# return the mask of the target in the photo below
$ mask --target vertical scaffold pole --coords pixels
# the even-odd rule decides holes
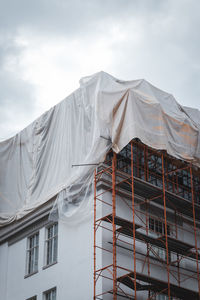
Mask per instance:
[[[113,300],[116,300],[117,298],[117,272],[116,267],[117,269],[116,262],[116,227],[115,223],[116,211],[116,154],[117,153],[113,152],[112,167],[112,221],[113,239]]]
[[[167,268],[168,284],[168,299],[172,299],[170,297],[170,277],[169,260],[168,244],[167,229],[167,222],[166,205],[166,201],[165,184],[165,175],[164,160],[164,156],[162,152],[162,177],[163,193],[164,210],[165,227],[165,236],[166,248],[167,264]]]
[[[147,147],[148,146],[144,145],[144,171],[145,177],[144,175],[145,181],[149,181],[147,179],[147,163],[148,165],[147,158],[147,149],[146,149]],[[147,214],[148,206],[147,200],[145,197],[145,208],[146,224],[146,233],[148,237],[149,232],[148,225],[148,212]],[[149,250],[149,243],[147,243],[147,259],[148,273],[148,277],[150,277],[150,271]],[[150,291],[148,291],[148,297],[150,297]]]
[[[94,222],[93,220],[94,224],[93,228],[94,232],[94,273],[93,277],[94,281],[93,286],[94,290],[93,291],[93,299],[95,300],[96,298],[96,170],[95,168],[94,177]]]
[[[133,242],[134,266],[134,286],[135,298],[133,299],[137,300],[136,283],[136,255],[135,238],[135,211],[134,194],[134,180],[133,163],[133,142],[131,142],[131,179],[132,195],[132,206],[133,222]]]
[[[193,177],[192,168],[190,165],[190,174],[191,188],[192,202],[193,216],[194,232],[195,243],[196,255],[197,272],[198,287],[199,293],[199,300],[200,298],[200,285],[199,270],[198,253],[197,236],[196,222],[195,209],[194,197],[193,182]]]
[[[179,255],[177,252],[177,261],[178,275],[178,284],[180,287],[180,264]],[[176,239],[178,239],[178,235],[177,220],[177,212],[175,209],[175,227]]]

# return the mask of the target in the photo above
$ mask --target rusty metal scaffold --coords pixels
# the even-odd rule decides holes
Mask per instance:
[[[157,295],[163,294],[169,299],[200,299],[200,280],[199,276],[200,248],[198,240],[200,236],[200,169],[190,164],[170,156],[164,151],[153,149],[136,139],[131,142],[118,154],[111,151],[107,154],[105,162],[95,171],[94,182],[94,294],[93,299],[126,299],[137,300],[138,294],[143,293],[143,299],[156,299]],[[132,252],[131,268],[124,267],[118,255],[118,248],[127,249],[124,251]],[[132,219],[118,216],[118,208],[119,203],[131,211]],[[166,276],[166,280],[160,280],[159,276],[152,276],[153,268],[159,264]],[[136,246],[138,242],[146,245],[146,253],[140,253]],[[193,241],[182,241],[183,232],[193,236]],[[196,284],[195,290],[189,289],[186,284],[191,278]],[[151,214],[152,206],[156,206],[161,213],[156,217]],[[187,268],[181,263],[185,260],[193,265],[193,269]],[[104,243],[104,232],[108,232],[110,240]],[[104,254],[111,257],[109,264],[107,259],[104,263],[102,258]],[[173,223],[168,217],[173,214]],[[159,253],[164,253],[166,258],[161,257]],[[99,281],[101,281],[100,288],[96,289]],[[98,265],[98,255],[102,257]],[[136,267],[140,263],[142,270]],[[113,197],[105,197],[106,193]],[[101,237],[97,238],[98,231]],[[98,206],[100,211],[98,214]]]

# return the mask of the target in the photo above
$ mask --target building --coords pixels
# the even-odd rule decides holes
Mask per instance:
[[[151,94],[148,84],[144,81],[118,82],[103,72],[85,81],[83,91],[79,90],[38,120],[14,140],[0,145],[0,149],[14,147],[9,161],[0,155],[0,167],[4,168],[7,180],[2,175],[0,182],[0,207],[2,212],[0,232],[0,297],[5,300],[58,300],[70,299],[74,300],[103,299],[172,300],[200,299],[199,259],[200,237],[200,171],[199,167],[200,155],[196,142],[199,129],[194,120],[181,111],[178,119],[172,119],[172,114],[177,115],[179,111],[173,98],[156,90]],[[86,99],[91,99],[97,88],[107,96],[109,87],[115,97],[104,99],[106,105],[108,99],[115,105],[108,104],[108,110],[100,118],[108,123],[111,110],[116,117],[112,122],[112,145],[117,154],[111,150],[110,137],[101,135],[98,139],[91,139],[89,128],[95,137],[98,130],[94,131],[96,119]],[[158,131],[149,136],[140,133],[136,138],[131,130],[125,131],[127,122],[133,126],[131,115],[137,108],[133,111],[130,105],[135,101],[140,101],[139,96],[144,97],[141,105],[136,114],[138,124],[142,123],[147,133],[151,127]],[[35,185],[31,185],[31,193],[24,183],[25,173],[33,181],[28,169],[19,173],[23,180],[16,179],[16,173],[11,168],[14,161],[16,169],[24,164],[22,152],[26,158],[25,163],[33,156]],[[78,133],[80,140],[70,157],[79,158],[76,172],[71,166],[74,161],[64,161],[63,149],[67,149],[70,140],[74,146],[74,138]],[[74,132],[64,135],[63,118],[68,109],[73,115],[69,123],[76,127]],[[71,204],[74,208],[83,206],[80,214],[70,210],[72,217],[81,220],[76,222],[62,221]],[[148,116],[155,116],[159,122],[155,124],[152,120],[141,120],[139,113],[148,108]],[[74,115],[85,113],[86,106],[87,118],[76,124]],[[60,217],[50,221],[49,214],[53,207],[57,209]],[[58,188],[67,174],[73,178],[73,184],[69,180],[66,190],[64,185]],[[168,119],[161,122],[158,113],[162,114],[163,110]],[[156,140],[156,134],[166,132],[166,137]],[[158,110],[159,104],[155,97],[155,93],[162,102],[162,111]],[[11,204],[16,202],[15,220],[12,217],[13,209]],[[17,147],[23,147],[28,140],[28,148],[20,152]],[[92,150],[86,160],[82,159],[90,147]],[[80,137],[87,131],[87,143]],[[8,195],[12,201],[3,201],[3,195]],[[52,137],[60,147],[52,147]],[[42,198],[44,191],[50,189],[51,193]],[[133,98],[130,86],[138,93]],[[87,214],[81,219],[83,212],[88,209]],[[166,100],[170,101],[171,107],[166,106]],[[91,177],[95,188],[91,190]],[[116,94],[119,101],[116,109]],[[103,129],[100,134],[107,132],[100,123]],[[83,154],[77,150],[84,148]],[[99,111],[99,102],[95,102]],[[27,137],[31,137],[31,146]],[[86,178],[89,170],[90,179]],[[35,160],[35,152],[39,158]],[[27,196],[31,202],[27,204]]]
[[[95,247],[95,277],[96,299],[141,299],[168,299],[169,292],[172,299],[199,299],[198,292],[199,278],[199,221],[200,213],[199,198],[200,178],[199,170],[184,162],[177,160],[161,151],[157,151],[136,140],[124,148],[117,156],[110,151],[104,164],[100,165],[95,176],[96,191],[95,202],[100,204],[94,217],[96,226],[94,237]],[[49,212],[52,206],[52,200],[24,218],[1,229],[0,264],[0,287],[2,298],[7,300],[16,299],[92,299],[93,295],[93,219],[88,220],[75,228],[67,226],[61,222],[55,223],[48,221]]]
[[[76,226],[76,228],[67,226],[61,222],[52,223],[48,221],[49,212],[52,206],[52,201],[51,201],[19,221],[6,226],[1,229],[0,262],[0,285],[1,299],[34,299],[41,300],[46,299],[50,300],[59,299],[80,299],[81,294],[83,299],[91,299],[93,288],[92,272],[93,266],[92,254],[93,250],[91,246],[93,235],[92,219],[80,226]],[[82,278],[80,283],[79,278]]]
[[[100,167],[95,176],[95,183],[97,190],[95,197],[95,206],[100,201],[102,205],[101,216],[96,217],[94,212],[95,234],[94,238],[98,237],[98,230],[103,238],[100,246],[95,240],[95,260],[98,255],[102,255],[101,265],[95,264],[95,275],[96,299],[199,299],[200,295],[199,266],[199,246],[200,188],[200,174],[199,169],[183,161],[178,160],[163,151],[159,151],[151,148],[136,139],[130,143],[117,155],[110,152],[107,156],[105,165]],[[102,282],[98,285],[98,279],[102,277]]]

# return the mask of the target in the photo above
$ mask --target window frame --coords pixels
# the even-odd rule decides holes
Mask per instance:
[[[165,222],[164,222],[153,216],[149,216],[148,227],[150,231],[150,232],[154,233],[158,235],[165,235]],[[167,225],[167,235],[170,236],[171,236],[173,231],[172,230],[172,226],[168,224]],[[153,225],[152,227],[149,225]],[[155,228],[152,228],[153,227]]]
[[[57,296],[57,287],[53,287],[53,288],[47,290],[43,292],[43,297],[42,298],[43,300],[47,300],[46,296],[48,296],[46,295],[52,292],[55,291],[55,300],[56,300]],[[52,298],[49,299],[52,300]]]
[[[27,237],[26,246],[26,263],[25,274],[24,278],[26,278],[35,274],[38,273],[39,265],[39,231],[36,231]],[[32,266],[33,270],[31,271],[29,271],[30,256],[31,251],[33,251],[32,255],[34,256],[33,267]],[[29,244],[31,243],[30,239],[37,236],[38,236],[38,239],[36,239],[36,244],[34,240],[34,245],[32,246]],[[35,251],[36,248],[37,258],[37,263],[36,265],[35,263],[36,256]],[[35,264],[36,266],[36,269],[34,269],[34,268]]]
[[[33,296],[29,298],[25,299],[28,300],[37,300],[37,295],[36,295],[34,296]]]
[[[159,219],[151,215],[150,215],[148,219],[148,223],[149,235],[153,237],[156,237],[165,235],[165,223]],[[165,262],[167,262],[167,253],[165,248],[162,248],[155,245],[151,245],[149,253],[151,258]],[[171,236],[173,231],[172,229],[172,225],[167,224],[167,235],[170,236]],[[169,263],[171,260],[171,251],[168,251],[168,257]],[[157,256],[155,254],[156,252]]]
[[[45,269],[57,263],[58,261],[58,222],[56,222],[54,223],[49,225],[45,227],[45,233],[44,250],[44,264],[43,269]],[[51,250],[51,257],[52,257],[51,261],[48,262],[49,259],[48,258],[49,253],[48,252],[48,245],[49,241],[52,241]],[[52,226],[53,228],[53,235],[50,237],[48,237],[48,231]],[[54,244],[56,240],[56,257],[54,260]],[[55,235],[55,233],[55,226],[57,226],[57,230]]]
[[[165,294],[160,293],[160,294],[153,291],[150,291],[150,296],[152,300],[168,300],[168,296],[169,295]],[[181,300],[180,298],[174,297],[173,298],[171,295],[170,300]]]

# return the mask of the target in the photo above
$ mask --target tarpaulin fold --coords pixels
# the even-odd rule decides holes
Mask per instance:
[[[58,209],[60,215],[73,218],[78,211],[83,215],[90,197],[93,172],[96,164],[103,161],[107,151],[112,147],[115,152],[119,152],[130,140],[137,137],[144,143],[156,149],[165,149],[171,156],[188,161],[199,166],[200,162],[200,110],[180,106],[172,95],[160,90],[144,80],[124,81],[119,80],[104,72],[100,72],[91,76],[86,77],[80,80],[80,88],[40,117],[14,137],[0,143],[0,225],[4,225],[22,217],[50,199],[54,196],[58,195],[54,209]]]

